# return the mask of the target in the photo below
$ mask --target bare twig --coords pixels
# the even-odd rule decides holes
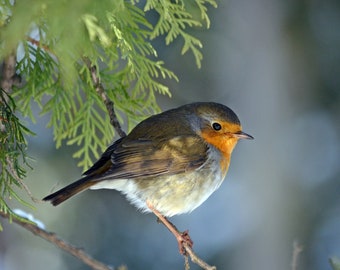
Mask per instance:
[[[76,257],[89,266],[93,269],[98,270],[112,270],[114,269],[96,260],[91,257],[81,249],[73,246],[61,239],[54,233],[46,231],[34,224],[29,221],[26,222],[8,214],[0,211],[0,216],[6,219],[8,219],[26,229],[35,235],[40,237],[62,249]]]
[[[189,260],[188,256],[184,256],[184,264],[185,270],[190,270],[190,267]]]
[[[185,242],[184,245],[183,245],[187,254],[188,254],[192,262],[198,265],[203,269],[208,270],[216,270],[216,267],[208,264],[199,257],[197,255],[190,246],[188,246]]]
[[[114,102],[108,97],[97,73],[97,67],[91,63],[91,61],[87,58],[83,58],[84,61],[90,72],[94,88],[103,101],[109,114],[110,120],[110,122],[115,129],[119,135],[121,137],[127,136],[126,135],[126,134],[121,127],[114,109]]]
[[[292,258],[291,269],[293,270],[297,270],[298,268],[298,259],[300,254],[303,250],[303,246],[298,243],[298,241],[294,241],[293,246],[293,251]]]

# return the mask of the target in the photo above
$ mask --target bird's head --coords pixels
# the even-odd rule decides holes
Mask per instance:
[[[242,131],[242,127],[240,122],[236,114],[229,108],[221,104],[215,103],[193,103],[195,113],[194,114],[196,117],[191,121],[192,127],[196,132],[204,140],[208,143],[212,145],[219,150],[225,155],[230,155],[239,139],[253,139],[252,136]]]

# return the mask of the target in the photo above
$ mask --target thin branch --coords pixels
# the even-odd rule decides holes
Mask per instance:
[[[184,247],[192,262],[198,265],[203,269],[208,270],[216,270],[216,267],[208,264],[199,257],[198,256],[193,250],[192,248],[185,243],[184,242]]]
[[[98,270],[113,270],[113,268],[102,263],[96,260],[91,257],[81,249],[73,246],[66,242],[60,238],[54,233],[46,231],[34,224],[29,221],[26,222],[17,218],[14,216],[0,211],[0,216],[13,222],[19,225],[34,234],[40,237],[62,249],[71,254],[89,266],[93,269]]]
[[[94,65],[92,65],[91,61],[87,58],[84,57],[83,59],[86,65],[90,72],[94,88],[103,101],[109,114],[111,126],[112,125],[115,129],[121,138],[126,136],[126,134],[121,127],[114,109],[114,102],[108,97],[102,84],[99,77],[98,78],[97,67]]]
[[[298,268],[298,259],[300,254],[303,250],[303,246],[298,243],[298,241],[294,241],[293,246],[293,251],[291,267],[292,270],[297,270]]]
[[[188,256],[184,256],[184,264],[185,270],[190,270],[190,267],[189,260]]]

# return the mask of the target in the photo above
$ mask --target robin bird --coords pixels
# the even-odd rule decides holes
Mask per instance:
[[[83,177],[77,181],[44,198],[45,201],[49,201],[55,206],[63,202],[79,192],[89,189],[115,189],[125,194],[128,200],[143,212],[154,212],[157,216],[177,238],[181,254],[185,252],[183,246],[184,242],[192,247],[192,242],[187,231],[180,233],[165,217],[191,212],[205,201],[221,184],[227,173],[232,152],[239,139],[254,139],[251,135],[244,133],[237,115],[229,108],[221,104],[210,102],[199,102],[182,106],[150,117],[141,122],[126,136],[119,139],[110,145],[95,164],[91,168],[84,172]]]

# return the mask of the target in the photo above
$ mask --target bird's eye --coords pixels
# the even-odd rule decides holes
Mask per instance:
[[[221,128],[222,128],[220,124],[216,122],[215,121],[212,125],[213,129],[217,131],[221,130]]]

